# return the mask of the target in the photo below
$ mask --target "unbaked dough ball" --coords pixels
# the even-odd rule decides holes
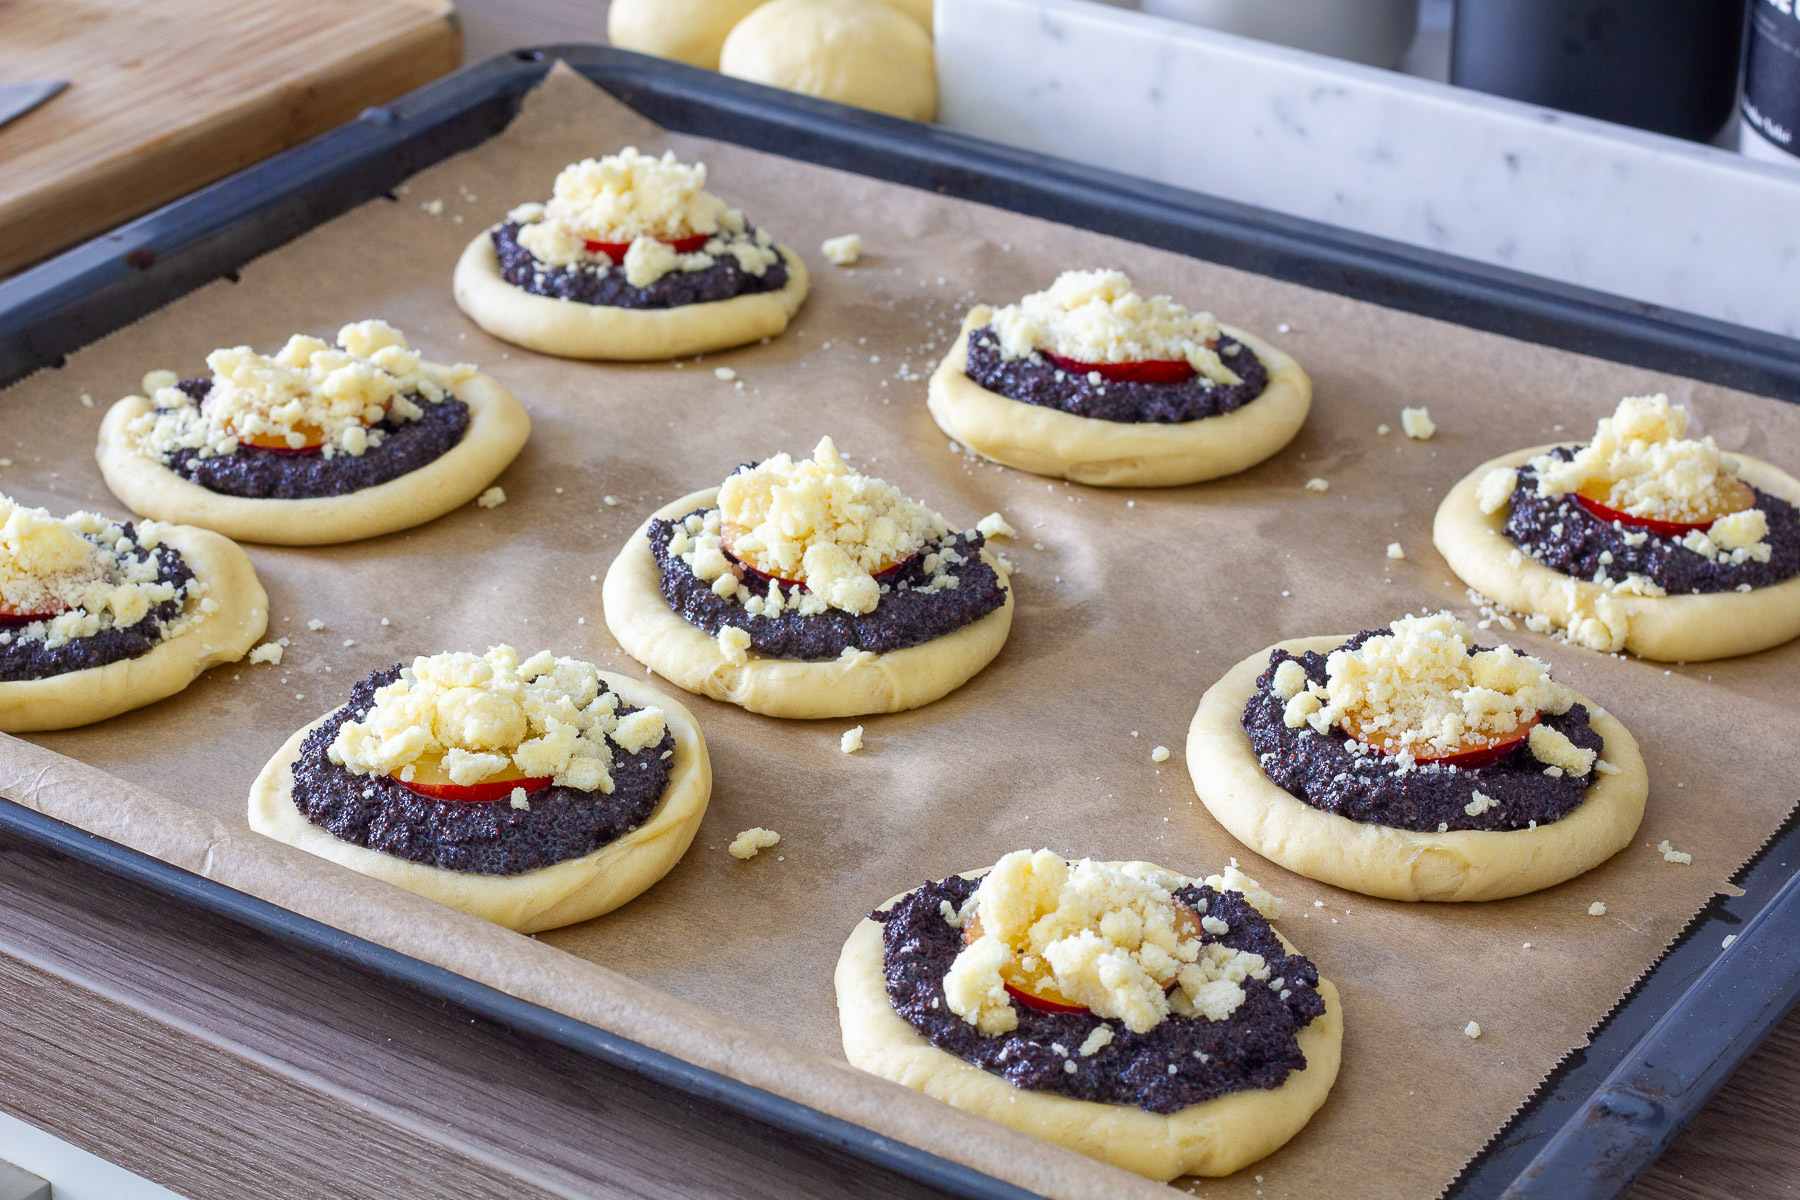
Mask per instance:
[[[933,32],[934,0],[881,0],[882,3],[903,13],[915,20],[928,34]]]
[[[720,68],[725,74],[914,120],[931,120],[937,104],[932,40],[916,22],[877,0],[773,0],[755,10],[731,31],[721,53]]]
[[[613,0],[608,13],[607,35],[612,45],[715,70],[719,67],[720,49],[732,28],[765,0]]]

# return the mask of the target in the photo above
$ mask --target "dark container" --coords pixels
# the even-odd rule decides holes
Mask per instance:
[[[1800,4],[1794,0],[1752,0],[1745,60],[1740,147],[1747,155],[1771,161],[1800,162]]]
[[[1743,0],[1456,0],[1451,45],[1451,83],[1461,86],[1691,140],[1709,141],[1720,131],[1734,107],[1744,15]]]

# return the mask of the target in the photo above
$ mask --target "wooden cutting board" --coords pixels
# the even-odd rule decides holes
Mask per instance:
[[[27,115],[0,127],[0,278],[351,118],[366,106],[388,101],[458,66],[462,43],[452,0],[0,0],[0,82],[65,77],[71,87]]]

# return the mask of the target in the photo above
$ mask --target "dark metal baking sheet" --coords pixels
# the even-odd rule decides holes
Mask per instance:
[[[565,46],[513,52],[459,72],[0,284],[0,385],[62,362],[62,357],[360,203],[386,195],[410,174],[497,134],[558,57],[662,126],[1059,221],[1355,298],[1565,349],[1800,402],[1800,342],[1082,166],[944,130],[860,112],[600,46]],[[1575,1053],[1451,1187],[1456,1200],[1619,1196],[1800,997],[1800,826],[1791,821],[1737,879],[1745,895],[1712,903],[1579,1053]],[[1020,1198],[1026,1193],[971,1170],[338,931],[0,800],[0,826],[316,952],[333,955],[683,1092],[723,1104],[800,1137],[823,1141],[897,1175],[953,1196]]]

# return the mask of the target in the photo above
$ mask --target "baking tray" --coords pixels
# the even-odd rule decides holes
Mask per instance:
[[[937,128],[875,116],[600,46],[560,46],[513,52],[466,69],[0,284],[0,386],[61,361],[62,357],[359,204],[386,195],[409,175],[498,134],[558,58],[646,116],[667,127],[1069,224],[1334,293],[1563,349],[1800,402],[1800,342],[1535,278],[1022,151]],[[1791,819],[1735,879],[1743,895],[1715,898],[1579,1052],[1572,1054],[1449,1189],[1452,1197],[1603,1197],[1620,1195],[1800,997],[1800,824]],[[632,1073],[862,1159],[880,1170],[953,1197],[1025,1197],[1019,1188],[282,909],[0,799],[0,828],[233,919],[312,952],[327,954]]]

